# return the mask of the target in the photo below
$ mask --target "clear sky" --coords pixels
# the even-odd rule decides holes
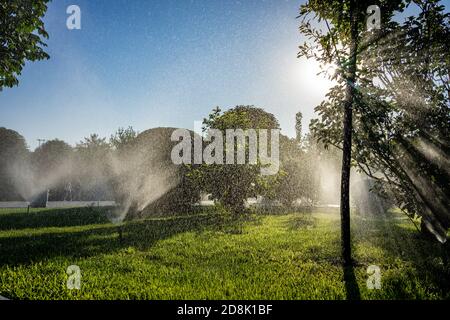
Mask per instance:
[[[296,18],[301,1],[297,0],[97,0],[54,0],[50,4],[45,20],[50,37],[47,50],[51,57],[49,60],[27,64],[20,78],[20,86],[0,92],[0,125],[13,129],[24,135],[31,149],[36,147],[38,138],[48,139],[59,138],[73,145],[93,132],[108,137],[119,127],[133,126],[138,131],[160,126],[173,126],[193,129],[193,122],[203,120],[216,105],[226,109],[239,104],[259,106],[274,114],[280,122],[283,133],[294,137],[295,112],[303,111],[305,128],[313,115],[313,109],[324,98],[329,82],[316,75],[318,68],[315,63],[295,58],[302,39],[298,29],[299,22]],[[68,30],[66,26],[66,7],[76,3],[81,9],[82,30]]]

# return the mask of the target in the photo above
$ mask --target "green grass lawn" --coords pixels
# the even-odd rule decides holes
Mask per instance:
[[[151,219],[127,223],[123,228],[123,241],[119,240],[117,228],[106,219],[106,209],[60,209],[34,210],[28,215],[25,210],[0,210],[0,295],[15,299],[344,299],[349,298],[374,299],[450,299],[450,272],[441,247],[422,238],[411,223],[399,214],[391,213],[381,218],[353,217],[355,268],[344,273],[340,260],[339,216],[335,213],[295,213],[284,215],[253,215],[238,224],[213,213],[179,218]],[[69,265],[79,265],[82,274],[81,290],[67,290],[66,285],[67,277],[66,270]],[[366,270],[369,265],[377,265],[381,268],[382,290],[368,290],[366,285],[367,275]]]

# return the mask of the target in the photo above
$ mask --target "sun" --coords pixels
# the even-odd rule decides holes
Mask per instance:
[[[302,91],[306,93],[317,94],[321,94],[325,95],[331,87],[335,85],[335,81],[329,78],[337,72],[337,66],[333,64],[328,64],[324,66],[321,66],[320,63],[313,59],[298,59],[298,62],[296,63],[294,73],[295,81],[298,85],[302,87]]]

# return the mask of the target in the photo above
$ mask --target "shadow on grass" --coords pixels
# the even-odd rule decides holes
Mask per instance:
[[[60,227],[79,226],[85,225],[107,223],[106,212],[109,208],[69,208],[65,209],[49,209],[37,211],[34,209],[29,209],[32,211],[27,214],[26,210],[19,212],[6,213],[0,215],[0,230],[16,230],[30,228]]]
[[[344,266],[343,269],[344,278],[346,293],[346,299],[349,300],[359,300],[361,299],[360,292],[356,277],[355,275],[353,266]]]
[[[356,241],[369,243],[373,246],[377,247],[383,251],[389,261],[395,261],[396,258],[406,262],[413,267],[413,270],[404,271],[403,274],[412,278],[418,277],[428,284],[429,288],[436,288],[441,291],[439,296],[450,298],[450,272],[448,244],[444,246],[433,239],[429,239],[414,229],[407,228],[404,221],[396,219],[389,215],[384,215],[375,219],[357,223],[358,235]],[[410,292],[405,291],[405,285],[400,278],[398,281],[392,279],[390,285],[392,289],[396,292],[396,298],[403,299],[411,299]],[[375,232],[367,228],[368,225],[375,229]]]
[[[145,249],[151,247],[158,241],[183,232],[193,231],[200,232],[203,228],[220,226],[222,222],[219,216],[198,216],[135,221],[127,223],[122,226],[123,234],[123,240],[119,241],[118,227],[111,224],[105,224],[105,226],[96,226],[91,229],[77,232],[71,232],[45,233],[40,235],[13,237],[15,236],[0,238],[0,265],[14,265],[32,263],[56,257],[85,258],[116,251],[124,247],[134,246],[140,249]]]

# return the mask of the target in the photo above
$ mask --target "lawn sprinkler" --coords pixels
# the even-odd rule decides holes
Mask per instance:
[[[124,224],[123,220],[118,217],[109,217],[110,221],[115,225],[116,225],[118,236],[119,240],[122,245],[123,242],[123,224]]]

